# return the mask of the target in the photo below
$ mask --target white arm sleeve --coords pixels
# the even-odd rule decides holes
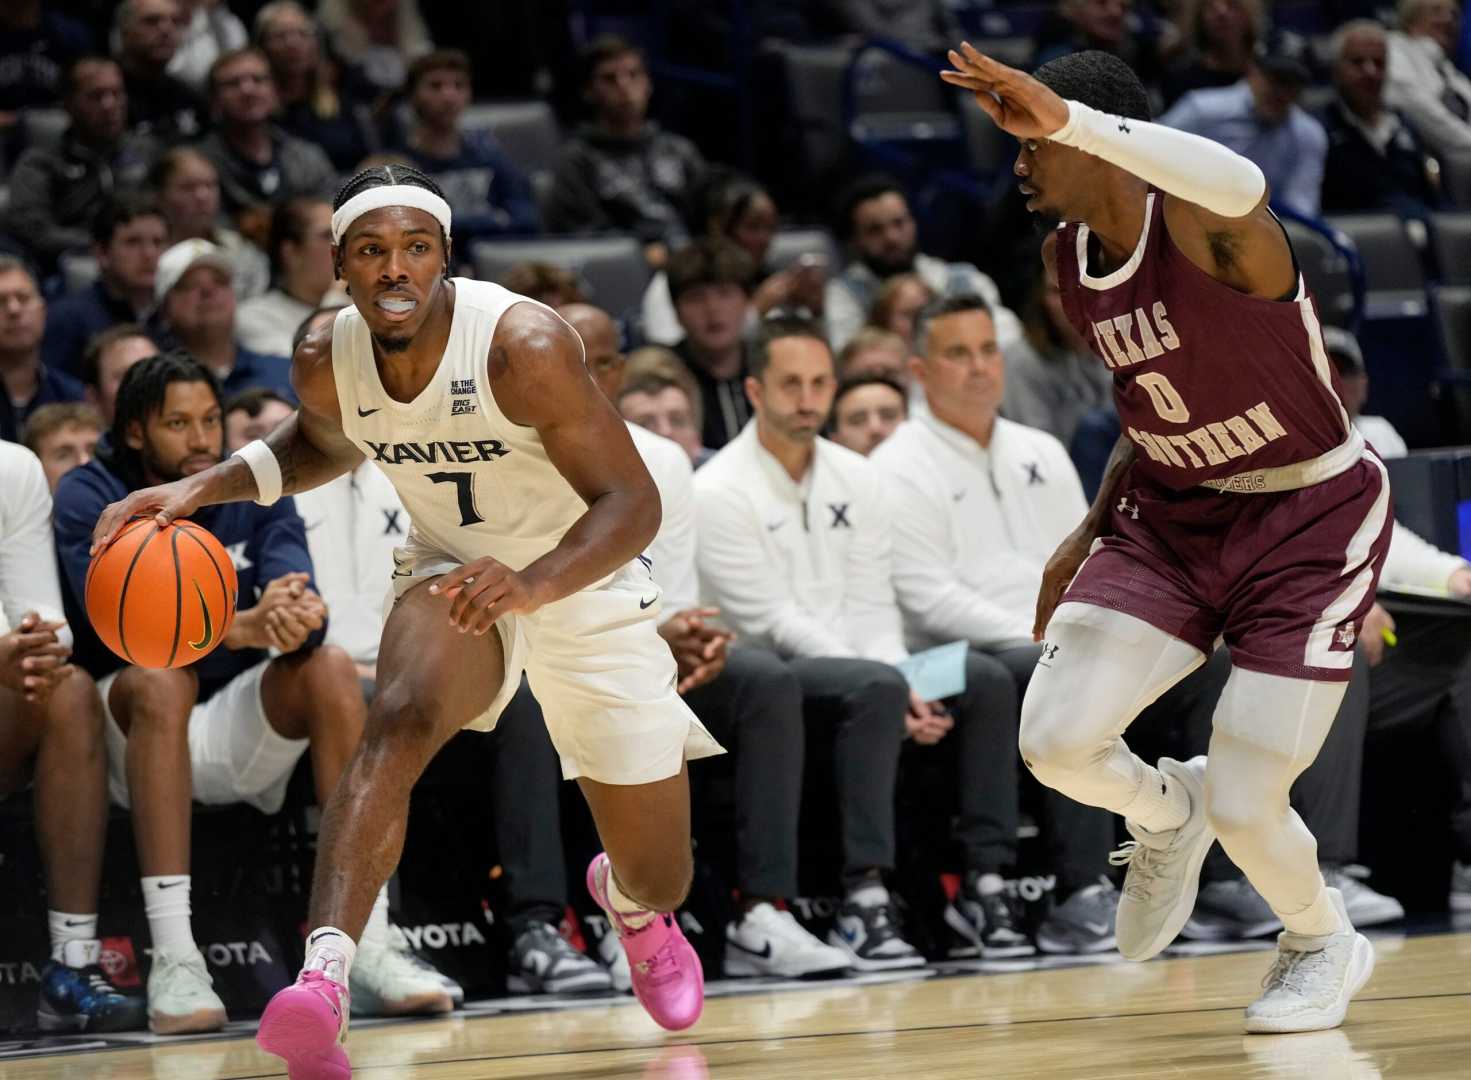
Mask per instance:
[[[1108,162],[1185,201],[1224,217],[1237,218],[1246,216],[1257,206],[1266,190],[1266,178],[1256,164],[1212,140],[1157,124],[1109,115],[1069,99],[1069,121],[1050,137],[1051,141],[1070,146]]]
[[[1468,564],[1457,555],[1440,550],[1396,520],[1381,577],[1381,586],[1392,589],[1397,585],[1436,589],[1445,588],[1452,574]]]

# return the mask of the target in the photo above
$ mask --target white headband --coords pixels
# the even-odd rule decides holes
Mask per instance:
[[[331,221],[333,241],[339,244],[351,224],[365,213],[390,206],[402,206],[424,211],[435,217],[443,229],[446,241],[451,235],[451,209],[443,198],[422,187],[407,185],[390,185],[370,188],[350,199],[333,213]]]

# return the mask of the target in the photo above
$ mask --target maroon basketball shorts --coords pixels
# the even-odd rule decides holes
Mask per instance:
[[[1238,667],[1280,676],[1329,681],[1348,681],[1357,637],[1372,603],[1394,523],[1386,469],[1370,450],[1343,474],[1310,487],[1273,494],[1242,494],[1198,488],[1177,493],[1154,484],[1132,469],[1125,475],[1112,511],[1112,535],[1099,539],[1062,601],[1090,604],[1130,614],[1208,654],[1223,639]]]

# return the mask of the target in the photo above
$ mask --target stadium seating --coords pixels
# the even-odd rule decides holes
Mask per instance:
[[[1444,213],[1433,215],[1431,231],[1432,248],[1440,282],[1447,285],[1471,285],[1471,210],[1454,213]]]
[[[589,237],[551,237],[510,241],[485,241],[473,245],[471,253],[478,278],[497,281],[514,265],[524,262],[545,262],[572,270],[582,281],[588,300],[619,316],[637,309],[651,275],[638,240],[627,236],[593,236]]]
[[[841,264],[840,254],[836,240],[826,229],[784,229],[776,234],[767,255],[767,263],[774,270],[784,269],[802,255],[817,254],[826,258],[830,272],[835,273]]]

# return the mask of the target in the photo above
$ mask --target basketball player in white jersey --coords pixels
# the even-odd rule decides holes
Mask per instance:
[[[662,1027],[679,1030],[696,1022],[703,1004],[703,978],[698,959],[671,914],[684,899],[692,877],[686,761],[722,751],[676,694],[676,663],[657,631],[661,591],[639,558],[661,523],[658,493],[619,416],[587,374],[579,337],[551,309],[489,283],[449,278],[451,210],[431,179],[397,164],[359,172],[336,196],[332,223],[336,264],[354,302],[330,326],[308,336],[294,355],[292,381],[303,404],[291,420],[215,468],[173,484],[139,491],[104,511],[95,534],[100,547],[133,515],[153,511],[161,524],[213,503],[250,499],[263,503],[326,483],[368,457],[391,478],[413,522],[406,545],[398,551],[378,664],[379,683],[362,742],[324,813],[311,900],[305,966],[296,983],[276,994],[262,1018],[257,1042],[287,1061],[292,1080],[336,1080],[350,1075],[346,1043],[349,971],[374,895],[400,858],[411,787],[435,752],[461,727],[490,729],[525,672],[547,716],[566,778],[578,778],[606,849],[588,868],[588,887],[620,932],[639,1000]]]

